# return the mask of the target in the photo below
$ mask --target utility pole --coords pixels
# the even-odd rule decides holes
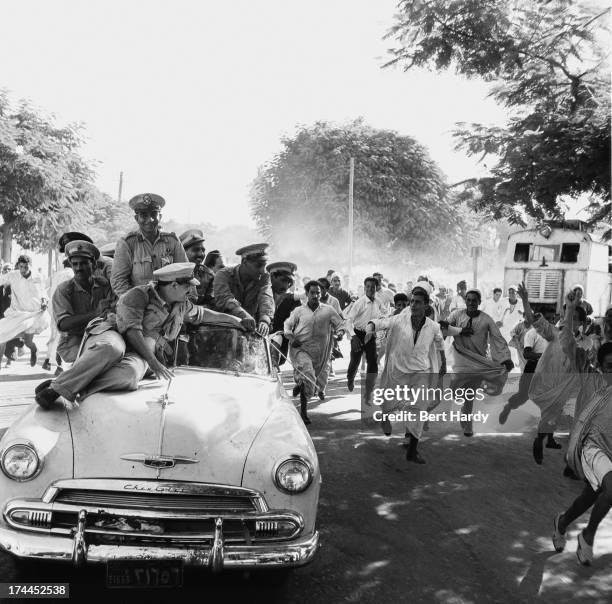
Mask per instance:
[[[121,203],[122,199],[123,179],[123,171],[121,171],[120,174],[119,178],[118,197],[118,202]]]
[[[353,197],[354,185],[354,158],[350,157],[349,178],[349,213],[348,236],[348,271],[349,283],[352,284],[353,272],[353,248],[354,212],[354,201]]]
[[[476,288],[477,286],[478,260],[478,259],[482,254],[482,246],[476,246],[471,248],[471,255],[473,259],[473,287]]]

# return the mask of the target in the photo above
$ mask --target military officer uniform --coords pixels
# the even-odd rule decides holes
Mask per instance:
[[[50,408],[60,395],[73,402],[78,394],[82,399],[96,392],[107,390],[135,390],[148,369],[147,361],[131,349],[120,334],[125,334],[131,329],[141,331],[147,346],[163,364],[167,364],[172,356],[171,344],[177,336],[184,321],[199,323],[215,319],[220,314],[200,306],[195,306],[189,301],[168,305],[160,296],[157,289],[158,285],[176,282],[188,282],[194,285],[199,284],[193,277],[194,263],[174,263],[153,272],[154,282],[132,288],[118,300],[116,315],[100,322],[92,322],[87,329],[88,336],[80,355],[70,370],[63,372],[53,383],[43,382],[36,390],[36,401],[44,408]]]
[[[173,263],[186,262],[187,258],[185,251],[179,239],[174,233],[159,230],[153,243],[143,235],[141,230],[132,231],[117,242],[112,266],[111,285],[116,295],[120,296],[135,286],[145,284],[152,280],[154,271]],[[161,196],[147,193],[138,195],[132,198],[129,203],[130,207],[137,213],[141,211],[158,211],[165,206],[165,201]]]
[[[196,265],[194,272],[194,276],[199,282],[190,298],[195,304],[207,306],[211,308],[215,307],[213,286],[214,276],[213,271],[202,263],[192,259]],[[192,246],[205,241],[202,230],[197,229],[191,229],[181,234],[179,238],[189,259],[189,250]]]
[[[226,267],[216,272],[214,282],[214,296],[217,310],[236,316],[242,319],[255,319],[256,323],[265,323],[269,326],[272,322],[275,306],[270,281],[270,275],[266,273],[262,274],[257,280],[253,279],[242,280],[240,276],[241,264],[233,267]],[[246,246],[236,251],[236,255],[241,256],[243,260],[266,263],[267,257],[265,250],[269,245],[264,243]]]
[[[292,292],[278,294],[274,293],[275,310],[270,333],[271,354],[273,365],[279,367],[283,365],[288,354],[289,346],[289,341],[284,335],[284,323],[294,309],[302,304],[300,299]],[[269,264],[266,268],[271,277],[284,276],[294,281],[297,266],[293,263],[289,262],[277,262]]]
[[[86,315],[96,311],[103,317],[114,309],[116,299],[107,280],[102,277],[93,276],[90,292],[83,288],[74,277],[59,284],[53,293],[52,302],[52,312],[55,323],[60,333],[60,338],[57,350],[63,360],[71,363],[75,361],[85,330],[85,325],[67,330],[61,330],[62,321],[66,318],[78,315]],[[91,242],[75,240],[65,245],[65,252],[68,259],[76,257],[85,257],[95,263],[99,251]]]

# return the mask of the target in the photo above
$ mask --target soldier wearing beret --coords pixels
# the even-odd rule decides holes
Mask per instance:
[[[297,266],[290,262],[276,262],[268,265],[266,270],[270,273],[271,284],[275,305],[275,311],[270,331],[273,335],[270,340],[271,346],[271,354],[274,366],[280,366],[284,363],[288,353],[289,343],[283,332],[285,319],[288,319],[293,309],[301,305],[301,300],[294,293],[289,291],[293,284]]]
[[[100,252],[94,244],[84,240],[74,240],[65,245],[65,252],[73,272],[74,276],[58,285],[53,294],[52,301],[53,317],[57,328],[60,332],[60,339],[57,350],[62,360],[71,363],[75,361],[86,327],[91,320],[97,317],[105,318],[108,313],[113,311],[116,299],[111,289],[110,284],[104,277],[94,276],[94,267]]]
[[[113,264],[111,283],[114,292],[119,296],[135,286],[145,284],[152,280],[154,271],[172,263],[187,262],[187,257],[184,249],[176,234],[160,230],[161,210],[165,204],[165,200],[159,195],[147,193],[135,196],[129,202],[129,207],[135,211],[135,218],[139,229],[131,232],[117,242]]]
[[[194,303],[214,308],[213,282],[214,278],[214,274],[211,268],[205,266],[204,261],[206,251],[204,245],[205,240],[202,231],[198,229],[191,229],[180,235],[180,240],[183,245],[189,262],[195,263],[196,267],[194,271],[194,276],[199,282],[194,296],[190,298]]]
[[[247,329],[256,329],[262,336],[267,336],[274,314],[275,306],[270,281],[270,276],[266,271],[267,258],[266,251],[268,244],[262,243],[245,246],[236,251],[236,255],[241,256],[241,264],[233,267],[226,267],[216,272],[214,283],[214,296],[217,310],[245,319]]]
[[[184,322],[198,324],[217,319],[220,313],[192,304],[187,298],[192,286],[199,284],[193,276],[194,263],[174,263],[154,271],[153,281],[145,285],[136,286],[121,296],[117,304],[116,317],[92,324],[87,328],[88,336],[83,346],[82,353],[71,368],[63,373],[53,382],[43,382],[36,390],[36,401],[44,408],[49,409],[60,396],[70,401],[75,401],[78,394],[82,398],[103,390],[135,390],[149,368],[159,379],[171,379],[172,373],[168,366],[174,358],[172,346],[177,337]]]

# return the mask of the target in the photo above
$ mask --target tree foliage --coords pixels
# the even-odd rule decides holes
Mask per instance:
[[[0,92],[0,214],[3,220],[3,258],[10,258],[10,245],[13,238],[24,248],[39,251],[46,251],[55,247],[59,234],[67,230],[90,228],[107,231],[120,224],[121,212],[115,216],[110,198],[97,190],[93,183],[94,171],[78,152],[82,143],[82,128],[78,123],[58,128],[53,117],[44,116],[24,100],[13,108],[6,92]]]
[[[319,122],[310,127],[300,127],[295,136],[282,138],[283,148],[270,162],[261,167],[252,187],[250,201],[253,215],[260,231],[286,252],[307,248],[310,259],[319,254],[326,254],[329,262],[329,248],[341,249],[341,258],[345,257],[348,216],[349,158],[355,158],[354,184],[355,250],[386,250],[391,253],[399,249],[423,249],[431,245],[440,245],[448,249],[469,244],[468,227],[462,219],[448,194],[444,176],[423,147],[414,139],[391,131],[374,129],[357,120],[342,126]]]
[[[610,124],[609,69],[602,45],[609,8],[596,9],[596,3],[567,0],[402,0],[395,24],[386,35],[397,43],[390,52],[393,58],[385,65],[400,65],[405,71],[412,68],[449,69],[469,77],[479,77],[492,84],[491,96],[509,110],[509,121],[503,128],[477,124],[458,124],[455,133],[457,147],[482,158],[491,155],[496,159],[489,178],[467,179],[462,197],[471,200],[473,206],[496,218],[505,217],[516,223],[523,223],[523,211],[533,218],[560,217],[563,212],[563,197],[588,193],[598,200],[591,207],[594,221],[610,215]]]

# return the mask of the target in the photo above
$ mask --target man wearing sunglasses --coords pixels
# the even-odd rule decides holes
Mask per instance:
[[[260,335],[267,336],[274,314],[275,306],[269,273],[266,270],[268,257],[265,250],[269,247],[266,243],[248,245],[236,251],[236,255],[241,256],[241,263],[236,266],[223,268],[216,273],[214,281],[214,294],[216,310],[230,314],[244,320],[244,326],[248,329],[257,330]]]
[[[173,263],[184,262],[188,260],[184,249],[179,239],[174,233],[162,231],[159,226],[162,217],[161,210],[165,204],[164,198],[158,195],[150,193],[136,195],[129,202],[130,208],[134,210],[135,218],[139,228],[123,237],[117,242],[111,276],[111,285],[115,295],[120,296],[135,286],[144,285],[152,280],[154,271]]]

